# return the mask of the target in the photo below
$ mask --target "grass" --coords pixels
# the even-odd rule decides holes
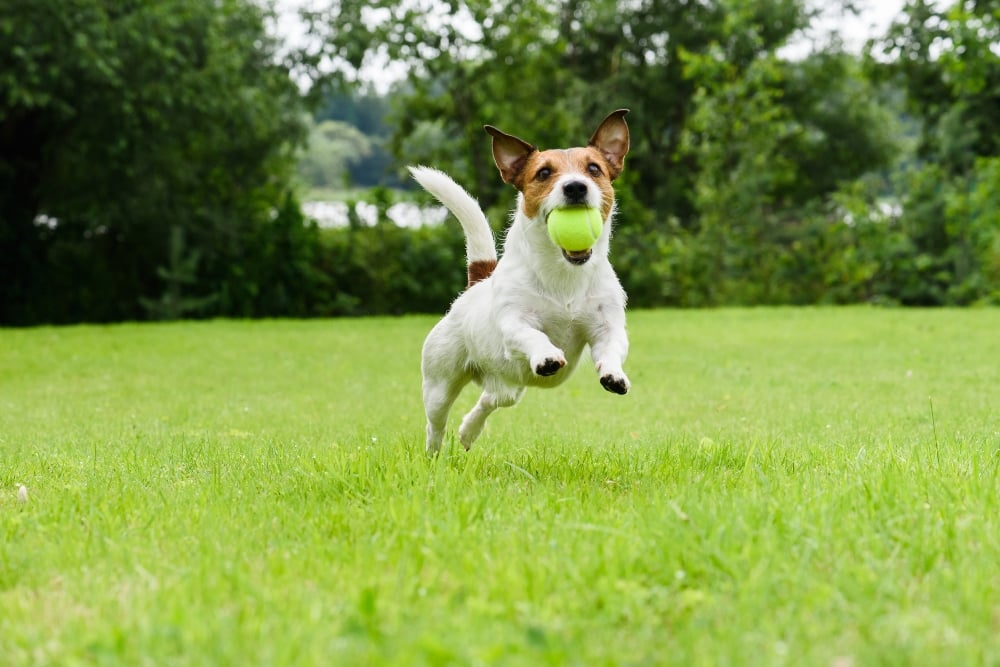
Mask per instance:
[[[0,330],[0,663],[14,665],[817,665],[823,666],[1000,664],[1000,335],[1000,310],[884,310],[854,308],[635,312],[630,315],[632,394],[622,398],[605,393],[588,367],[557,391],[530,391],[520,406],[494,414],[472,453],[450,445],[438,460],[423,457],[418,357],[433,318],[197,323]],[[470,408],[476,396],[468,390],[456,410]],[[29,490],[26,504],[16,498],[21,483]]]

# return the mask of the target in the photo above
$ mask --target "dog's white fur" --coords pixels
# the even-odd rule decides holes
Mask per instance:
[[[625,315],[626,296],[607,257],[614,209],[613,203],[588,261],[579,265],[570,262],[549,238],[545,218],[551,210],[566,205],[563,185],[571,180],[588,184],[587,204],[601,210],[602,193],[588,173],[575,171],[558,174],[534,217],[526,216],[524,194],[519,192],[517,208],[503,244],[503,254],[491,276],[470,286],[453,304],[446,316],[432,329],[424,344],[422,357],[423,393],[427,419],[426,446],[428,453],[436,453],[442,444],[449,410],[462,388],[472,380],[483,386],[478,404],[462,419],[458,439],[467,450],[482,432],[486,418],[497,408],[515,405],[527,387],[555,387],[565,381],[577,365],[587,344],[602,384],[610,391],[624,394],[630,385],[622,367],[628,352]],[[477,201],[445,173],[425,167],[411,167],[414,178],[456,215],[465,230],[469,263],[497,259],[492,232]]]

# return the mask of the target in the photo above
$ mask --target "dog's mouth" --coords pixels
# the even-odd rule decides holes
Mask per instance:
[[[567,261],[575,265],[584,265],[591,257],[593,251],[589,249],[581,251],[570,251],[563,249],[562,254]]]

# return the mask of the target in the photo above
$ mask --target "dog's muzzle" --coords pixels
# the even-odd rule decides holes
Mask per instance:
[[[569,262],[575,265],[583,265],[592,257],[592,250],[576,251],[568,251],[563,249],[562,252],[565,259]]]

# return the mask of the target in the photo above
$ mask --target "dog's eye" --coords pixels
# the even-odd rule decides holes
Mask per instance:
[[[536,174],[535,178],[539,181],[546,181],[551,175],[553,171],[549,168],[546,167],[539,170]]]
[[[602,171],[599,165],[595,163],[590,163],[587,168],[591,176],[597,177],[602,175]]]

